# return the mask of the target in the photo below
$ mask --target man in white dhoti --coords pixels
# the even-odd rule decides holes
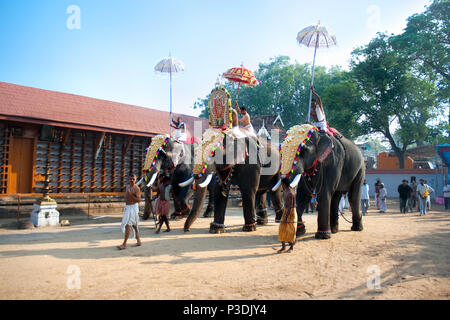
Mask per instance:
[[[139,204],[141,196],[141,192],[139,188],[136,184],[136,176],[130,172],[129,177],[129,185],[127,185],[125,197],[126,203],[122,220],[121,227],[122,232],[125,234],[123,244],[117,247],[120,250],[126,249],[126,245],[131,229],[134,231],[134,235],[137,241],[136,246],[141,246],[141,242],[139,234],[138,226],[139,218]]]
[[[379,191],[380,205],[380,213],[385,213],[387,210],[386,199],[387,201],[387,191],[383,183],[381,183],[381,187]]]
[[[239,121],[240,126],[246,135],[255,139],[257,139],[256,132],[253,127],[250,120],[250,116],[247,112],[245,107],[243,106],[241,107],[237,106],[239,112],[242,116],[242,117]]]

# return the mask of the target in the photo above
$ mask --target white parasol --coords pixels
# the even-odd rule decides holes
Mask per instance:
[[[324,26],[320,25],[320,21],[317,25],[313,25],[305,28],[300,31],[297,36],[297,42],[302,45],[315,48],[314,52],[314,56],[312,68],[312,73],[311,86],[313,86],[314,80],[314,75],[315,61],[317,48],[322,47],[329,47],[336,44],[336,37],[328,31],[328,29]],[[310,94],[308,107],[307,120],[308,122],[310,119],[310,112],[312,95],[312,91],[310,88]]]
[[[155,67],[154,70],[162,73],[169,73],[170,77],[170,126],[169,124],[170,130],[170,136],[172,136],[172,73],[176,73],[179,72],[184,71],[184,67],[181,61],[178,60],[174,58],[169,54],[169,57],[167,57],[158,62]]]

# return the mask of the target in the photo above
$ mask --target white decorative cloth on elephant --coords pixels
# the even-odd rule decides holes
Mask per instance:
[[[169,139],[169,135],[158,135],[154,137],[153,137],[150,145],[147,151],[147,152],[143,169],[143,171],[151,171],[152,168],[155,163],[156,158],[158,157],[159,153],[161,150],[165,145]]]
[[[127,224],[128,225],[130,226],[134,226],[138,227],[139,217],[139,203],[129,205],[125,205],[123,216],[121,224],[121,229],[123,233],[125,233]],[[136,235],[134,229],[132,228],[134,234],[134,238]]]
[[[297,159],[300,153],[301,149],[304,145],[310,138],[314,130],[317,130],[317,127],[309,124],[303,124],[291,127],[287,132],[285,140],[282,143],[280,148],[281,162],[281,166],[280,173],[283,175],[289,176],[293,171],[296,165]]]

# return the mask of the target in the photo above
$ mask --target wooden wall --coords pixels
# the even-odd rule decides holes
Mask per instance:
[[[13,179],[17,167],[22,165],[17,163],[18,157],[14,152],[14,141],[33,136],[34,146],[28,155],[22,156],[30,158],[32,177],[21,176],[17,178],[31,181],[31,193],[41,193],[44,185],[44,177],[47,161],[50,165],[50,185],[52,193],[103,193],[124,192],[128,173],[132,170],[138,177],[141,173],[145,155],[145,150],[151,142],[151,137],[133,136],[56,127],[44,127],[37,125],[0,122],[0,194],[8,194],[17,193],[19,187],[15,187]],[[21,136],[15,136],[12,129],[13,125],[24,129]]]

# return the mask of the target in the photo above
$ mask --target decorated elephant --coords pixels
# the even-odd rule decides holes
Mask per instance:
[[[150,199],[151,195],[151,187],[155,182],[159,174],[170,174],[173,193],[175,212],[171,217],[179,218],[188,216],[190,208],[189,201],[193,193],[190,185],[179,186],[181,182],[185,181],[188,177],[192,176],[192,167],[191,160],[194,148],[194,144],[189,144],[181,143],[171,138],[167,135],[158,135],[152,138],[152,142],[148,149],[143,170],[144,174],[140,182],[144,182],[145,192],[145,206],[143,219],[147,219],[151,215],[153,210]],[[208,216],[213,211],[212,206],[212,200],[210,202],[204,216]]]
[[[352,231],[363,231],[362,218],[360,211],[360,199],[363,181],[365,176],[365,165],[361,151],[354,143],[337,133],[337,137],[329,135],[323,131],[319,131],[317,127],[309,124],[293,126],[288,131],[286,137],[281,146],[281,179],[290,179],[292,188],[297,186],[297,212],[298,216],[297,231],[297,236],[304,234],[306,229],[302,219],[303,212],[310,200],[313,193],[317,194],[318,208],[318,229],[314,237],[321,239],[329,239],[332,233],[337,233],[339,229],[338,218],[338,208],[341,195],[348,192],[349,201],[352,211]]]
[[[256,231],[255,210],[255,196],[259,193],[265,196],[260,197],[265,202],[258,205],[257,220],[258,224],[264,224],[268,223],[265,195],[269,190],[278,220],[282,214],[281,190],[271,190],[279,178],[279,151],[263,138],[260,142],[247,138],[235,139],[230,133],[215,129],[208,129],[203,135],[201,148],[196,149],[193,171],[194,175],[189,181],[194,182],[194,202],[190,213],[185,222],[184,231],[188,233],[192,224],[196,219],[203,205],[207,186],[215,184],[214,192],[212,197],[214,202],[214,220],[210,226],[210,233],[220,233],[225,232],[224,220],[231,185],[237,185],[241,193],[244,218],[245,222],[243,231]]]

